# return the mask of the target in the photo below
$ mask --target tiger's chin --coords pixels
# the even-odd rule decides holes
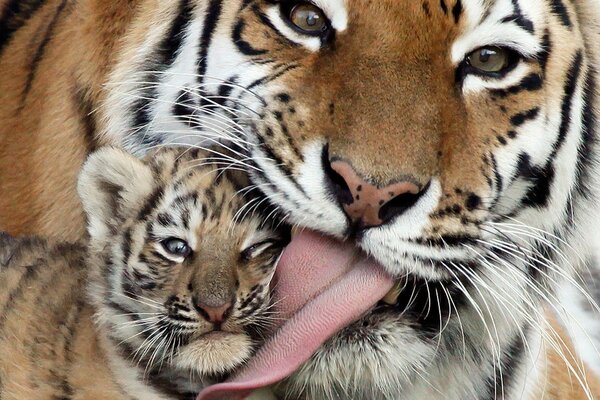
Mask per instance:
[[[198,373],[200,375],[222,375],[230,372],[250,358],[254,350],[254,346],[251,338],[246,333],[232,333],[219,331],[206,334],[195,339],[188,344],[180,348],[174,360],[174,364],[180,368]]]
[[[310,360],[306,363],[291,377],[277,386],[276,393],[284,399],[307,400],[329,399],[333,400],[352,399],[364,399],[381,400],[396,399],[410,386],[412,381],[428,366],[435,355],[435,349],[423,339],[408,320],[390,308],[380,305],[357,321],[340,332],[324,344]]]
[[[336,400],[357,399],[386,400],[403,398],[409,394],[419,393],[424,388],[416,387],[415,383],[429,378],[434,364],[441,365],[450,361],[439,357],[445,350],[452,354],[448,347],[464,346],[460,327],[451,317],[449,299],[444,293],[450,293],[446,287],[447,281],[428,281],[412,273],[403,277],[378,304],[356,321],[333,336],[292,376],[275,387],[277,394],[281,399],[300,400]],[[460,375],[459,368],[452,372]],[[463,363],[470,366],[469,359]]]

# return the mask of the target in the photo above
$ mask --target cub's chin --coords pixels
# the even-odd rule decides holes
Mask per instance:
[[[253,353],[253,344],[251,338],[247,335],[243,333],[213,332],[194,339],[188,344],[180,348],[175,358],[174,363],[177,367],[193,371],[201,375],[219,375],[227,373],[239,366],[251,357]]]

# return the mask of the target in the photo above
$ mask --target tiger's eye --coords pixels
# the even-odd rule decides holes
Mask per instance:
[[[191,254],[192,250],[188,243],[183,240],[175,238],[169,238],[161,242],[164,249],[169,253],[176,256],[187,257]]]
[[[484,73],[497,73],[501,72],[511,65],[511,54],[509,50],[499,47],[483,47],[469,54],[467,58],[470,65],[474,68]]]
[[[328,26],[327,19],[322,10],[314,5],[306,3],[302,3],[295,6],[291,9],[289,19],[298,28],[310,34],[318,34],[326,30]]]

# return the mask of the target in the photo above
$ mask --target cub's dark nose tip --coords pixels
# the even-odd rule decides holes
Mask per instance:
[[[375,227],[384,225],[395,217],[402,214],[415,205],[428,188],[429,184],[422,189],[412,182],[399,182],[380,188],[372,184],[360,176],[349,163],[342,161],[335,161],[325,167],[334,193],[349,218],[363,228]]]

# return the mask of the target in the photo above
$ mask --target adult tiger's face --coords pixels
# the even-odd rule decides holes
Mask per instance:
[[[569,222],[572,201],[582,195],[574,187],[584,187],[587,140],[583,126],[593,79],[580,23],[582,1],[514,0],[317,0],[310,2],[287,0],[180,1],[178,8],[161,4],[146,7],[130,36],[131,46],[113,75],[114,90],[107,103],[108,132],[128,132],[120,141],[137,153],[160,143],[191,143],[206,146],[221,142],[245,154],[255,182],[291,223],[354,241],[401,281],[403,293],[333,339],[296,377],[297,388],[308,387],[305,396],[354,394],[358,398],[395,398],[409,387],[416,393],[436,393],[431,387],[461,381],[464,385],[446,397],[472,395],[495,372],[495,358],[502,358],[496,346],[509,347],[519,340],[537,295],[533,288],[553,274],[538,257],[550,257],[534,228],[559,234]],[[338,365],[356,365],[356,371],[376,365],[379,375],[367,384],[356,375],[352,384],[334,385]],[[481,375],[462,376],[470,364],[464,363],[442,381],[428,364],[435,358],[438,366],[463,356],[480,366]],[[491,319],[495,328],[484,335]],[[508,316],[498,310],[512,309]]]

